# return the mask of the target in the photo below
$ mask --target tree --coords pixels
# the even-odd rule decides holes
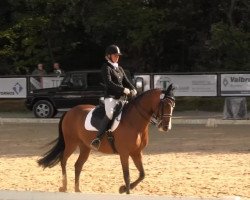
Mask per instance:
[[[249,66],[249,6],[246,0],[192,0],[188,1],[182,0],[175,1],[171,0],[78,0],[1,0],[0,5],[0,73],[27,73],[33,69],[39,61],[50,67],[54,61],[60,62],[65,70],[100,68],[106,46],[114,43],[121,47],[124,54],[122,61],[130,70],[138,72],[177,72],[229,70],[246,70]]]
[[[213,54],[217,62],[216,63],[219,68],[223,70],[232,71],[232,70],[236,71],[240,71],[249,70],[250,64],[250,47],[249,18],[246,17],[249,16],[249,5],[245,4],[244,1],[231,0],[231,2],[224,2],[223,7],[227,9],[224,10],[225,17],[225,21],[221,21],[212,25],[211,31],[212,35],[209,47]]]

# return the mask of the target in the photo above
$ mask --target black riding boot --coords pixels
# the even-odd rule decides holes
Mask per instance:
[[[99,149],[101,141],[108,127],[110,120],[105,114],[105,117],[103,118],[101,126],[98,132],[97,131],[97,135],[96,138],[92,141],[90,145],[92,149],[97,150]]]

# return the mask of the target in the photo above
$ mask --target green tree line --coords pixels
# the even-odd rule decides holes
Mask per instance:
[[[103,59],[106,46],[110,44],[117,44],[124,54],[121,60],[124,67],[134,72],[180,72],[245,71],[250,69],[250,61],[249,6],[249,0],[111,0],[0,0],[0,74],[26,74],[31,72],[39,62],[44,63],[49,72],[53,62],[60,62],[65,71],[100,68]]]

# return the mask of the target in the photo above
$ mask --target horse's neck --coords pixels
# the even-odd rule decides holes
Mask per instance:
[[[135,127],[139,129],[137,130],[142,130],[146,129],[150,122],[152,116],[157,105],[159,101],[158,98],[159,100],[160,93],[156,91],[151,92],[150,94],[150,91],[143,96],[141,96],[139,100],[138,98],[134,103],[131,110],[128,114],[127,119]]]
[[[148,92],[147,95],[146,95],[142,97],[140,102],[137,103],[146,111],[144,112],[147,112],[150,116],[151,114],[151,117],[159,103],[160,95],[161,94],[160,90],[156,89],[153,90]]]

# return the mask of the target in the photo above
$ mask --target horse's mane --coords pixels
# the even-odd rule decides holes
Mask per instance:
[[[151,89],[153,90],[148,90],[139,94],[139,95],[133,98],[129,101],[129,103],[124,106],[123,113],[125,114],[129,112],[133,106],[138,104],[142,98],[143,97],[148,94],[153,92],[154,91],[158,90],[158,91],[162,89]]]

